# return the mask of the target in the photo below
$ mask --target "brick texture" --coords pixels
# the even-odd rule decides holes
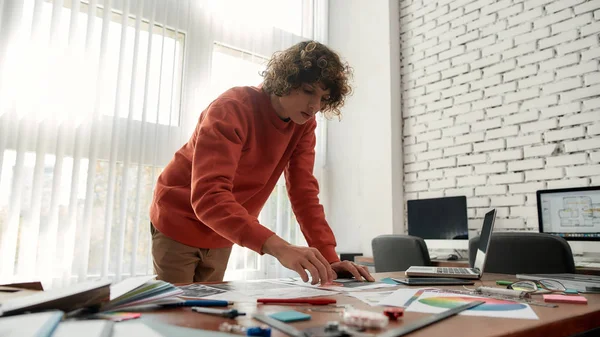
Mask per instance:
[[[483,215],[491,206],[498,209],[497,229],[502,230],[537,230],[537,220],[535,192],[541,189],[600,185],[600,2],[596,0],[527,0],[521,1],[463,0],[401,0],[402,21],[400,27],[403,39],[401,52],[405,163],[405,196],[407,200],[439,196],[466,195],[469,209],[469,229],[471,233],[480,230]]]

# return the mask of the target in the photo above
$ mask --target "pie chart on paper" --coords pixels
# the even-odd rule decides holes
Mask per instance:
[[[418,299],[418,302],[427,305],[440,308],[451,309],[474,301],[476,299],[469,297],[430,297]],[[476,307],[468,309],[474,311],[509,311],[527,308],[526,305],[509,301],[490,298],[482,299],[485,303]]]

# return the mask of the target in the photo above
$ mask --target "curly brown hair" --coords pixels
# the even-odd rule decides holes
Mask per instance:
[[[328,119],[334,116],[341,117],[340,109],[344,105],[345,97],[351,94],[352,90],[349,81],[352,76],[352,68],[333,51],[326,46],[316,41],[303,41],[283,51],[276,52],[267,64],[266,70],[260,74],[264,77],[263,88],[267,93],[282,96],[289,94],[291,90],[299,87],[304,83],[314,84],[320,82],[330,90],[329,99],[323,102],[321,110]]]

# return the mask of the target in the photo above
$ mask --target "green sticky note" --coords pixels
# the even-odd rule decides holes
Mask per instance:
[[[301,321],[310,320],[311,316],[307,314],[300,312],[292,310],[288,311],[284,311],[269,315],[271,317],[280,321],[285,322],[290,322]]]

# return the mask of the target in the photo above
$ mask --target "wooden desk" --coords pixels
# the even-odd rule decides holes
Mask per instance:
[[[492,318],[488,317],[456,316],[410,334],[411,337],[440,336],[457,336],[472,337],[499,336],[569,336],[595,328],[600,326],[600,294],[586,294],[588,305],[570,304],[560,304],[558,308],[531,306],[538,316],[540,320]],[[190,308],[176,308],[144,313],[147,318],[181,326],[209,330],[218,330],[218,326],[223,322],[248,326],[255,326],[261,324],[247,316],[240,316],[237,321],[192,312]],[[292,309],[300,311],[311,306],[294,306],[258,305],[251,303],[238,303],[233,306],[239,310],[250,314],[259,312],[266,314]],[[320,312],[308,312],[313,316],[310,321],[292,323],[296,328],[301,329],[323,325],[330,321],[337,321],[341,319],[338,313]],[[376,311],[383,311],[383,307],[372,307],[354,298],[340,294],[332,296],[338,300],[338,304],[352,304],[355,308]],[[514,280],[514,276],[497,274],[485,274],[484,279],[476,282],[476,286],[483,285],[494,286],[496,280]],[[397,323],[391,323],[387,328],[394,328],[427,316],[429,314],[407,312],[402,320]],[[403,277],[403,272],[374,274],[377,280],[386,277]],[[273,336],[286,336],[273,329]],[[459,287],[443,287],[453,289],[463,289]],[[374,330],[369,332],[376,334],[381,331]]]

